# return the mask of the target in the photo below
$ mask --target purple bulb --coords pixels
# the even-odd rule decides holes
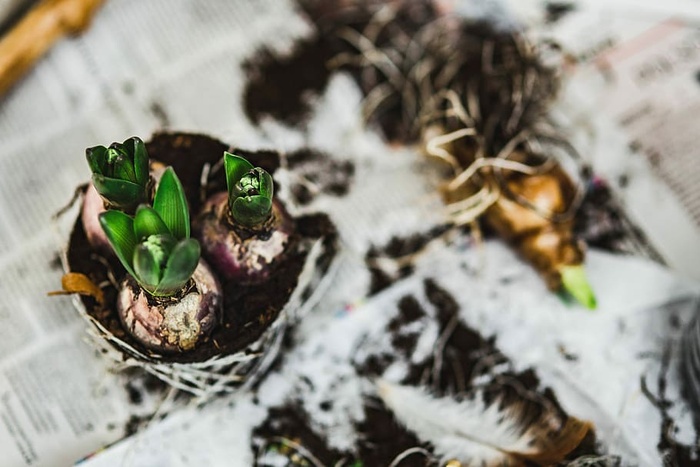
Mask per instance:
[[[196,224],[196,230],[206,258],[218,272],[227,279],[243,285],[251,285],[267,281],[278,265],[283,262],[289,249],[294,231],[294,221],[277,199],[273,200],[271,214],[268,220],[258,226],[250,228],[235,224],[230,213],[227,192],[221,192],[208,199],[204,206]]]

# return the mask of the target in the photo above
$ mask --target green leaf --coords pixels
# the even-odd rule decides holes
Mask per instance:
[[[256,196],[236,198],[230,208],[235,221],[246,226],[251,227],[259,224],[267,220],[270,214],[272,206],[272,200],[261,195]]]
[[[132,182],[137,184],[136,176],[133,165],[133,160],[120,143],[113,143],[108,150],[108,162],[109,166],[105,171],[104,175],[114,178]]]
[[[563,288],[580,303],[587,308],[594,309],[597,307],[597,302],[592,289],[587,279],[583,265],[566,265],[558,269],[561,275]]]
[[[137,241],[142,241],[146,238],[152,235],[158,235],[163,234],[172,235],[172,234],[157,212],[152,208],[142,203],[137,209],[134,221],[134,230]]]
[[[120,211],[110,210],[99,215],[99,220],[104,232],[122,264],[130,275],[135,276],[132,263],[137,242],[134,232],[133,219],[129,216]]]
[[[226,152],[224,152],[224,163],[228,190],[229,194],[233,193],[235,189],[235,186],[241,178],[244,175],[254,168],[252,164],[242,157]]]
[[[273,198],[274,188],[274,183],[272,177],[268,172],[261,168],[254,169],[259,172],[259,180],[260,184],[259,191],[261,195],[271,200]]]
[[[142,286],[146,290],[153,295],[158,295],[158,286],[163,276],[166,265],[177,243],[177,241],[169,234],[162,234],[150,235],[141,243],[136,248],[134,254],[134,264],[135,278]]]
[[[268,219],[271,211],[274,188],[274,183],[270,174],[260,167],[255,167],[242,157],[225,152],[224,158],[228,189],[229,207],[232,215],[236,222],[251,227],[261,223]]]
[[[173,248],[164,271],[156,293],[160,295],[170,295],[176,293],[185,286],[196,269],[200,256],[200,246],[198,241],[194,239],[187,239],[180,242]]]
[[[180,240],[190,237],[190,224],[188,207],[183,187],[172,167],[168,167],[163,174],[160,181],[154,197],[153,207],[160,216],[175,238]]]
[[[94,146],[96,147],[86,148],[86,157],[90,168],[93,174],[97,174],[104,175],[104,171],[107,164],[107,148],[103,146]]]
[[[99,194],[114,206],[123,209],[127,209],[145,201],[145,193],[143,187],[131,182],[108,177],[97,173],[92,175],[92,182]]]
[[[162,268],[157,258],[152,249],[143,244],[138,244],[135,250],[133,261],[135,275],[134,277],[141,286],[150,293],[153,293],[157,288],[162,276]]]
[[[124,141],[123,145],[128,153],[132,156],[134,172],[135,173],[136,181],[139,185],[144,186],[148,183],[149,177],[149,160],[145,144],[140,138],[134,136]]]

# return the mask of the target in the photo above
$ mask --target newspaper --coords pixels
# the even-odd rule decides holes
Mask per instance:
[[[54,223],[51,216],[69,201],[74,189],[89,178],[83,149],[166,128],[204,132],[244,147],[289,150],[307,144],[354,158],[361,183],[346,200],[329,200],[315,207],[330,211],[343,236],[345,259],[337,280],[339,286],[318,305],[314,318],[304,322],[299,335],[319,339],[318,329],[344,325],[336,319],[336,311],[361,299],[369,279],[359,271],[368,244],[385,242],[393,235],[416,231],[441,222],[441,206],[420,155],[412,148],[387,148],[378,135],[364,129],[359,110],[361,96],[349,78],[340,76],[332,81],[305,134],[267,120],[255,128],[242,114],[240,98],[245,76],[239,65],[261,45],[287,51],[294,38],[310,33],[310,26],[294,12],[292,0],[219,0],[195,3],[184,0],[122,1],[107,2],[85,35],[61,42],[0,103],[0,291],[0,431],[4,466],[66,466],[125,437],[129,420],[164,410],[160,399],[133,404],[124,377],[113,373],[84,340],[84,323],[74,311],[69,298],[45,296],[59,287],[61,273],[58,258],[75,211]],[[202,409],[182,406],[162,422],[153,421],[149,430],[121,442],[80,465],[251,465],[250,429],[262,416],[246,402],[249,394],[237,394]],[[685,297],[694,289],[656,266],[646,265],[626,296],[637,294],[636,307],[653,306]],[[595,421],[615,420],[618,401],[599,405],[565,386],[561,368],[549,368],[550,380],[574,412],[591,404],[602,413]],[[628,151],[623,133],[610,129],[594,142],[578,133],[573,136],[582,148],[612,143],[609,160]],[[597,267],[615,277],[615,273],[634,274],[640,263],[622,258],[606,262],[604,254]],[[651,440],[657,433],[655,424],[649,424],[649,432],[615,421],[611,434],[623,424],[623,435],[634,442]],[[588,107],[575,102],[562,110],[562,119],[608,128],[578,109]],[[698,279],[697,270],[663,247],[667,242],[650,234],[670,264]],[[595,56],[621,39],[604,35],[589,36],[588,51],[596,49]],[[686,194],[677,212],[692,226],[696,199]],[[609,109],[611,122],[625,113],[630,101]],[[639,415],[627,424],[652,417],[653,408],[638,405]],[[576,25],[590,25],[599,12],[586,16],[583,9]],[[687,441],[694,436],[686,416],[680,436]],[[619,172],[596,159],[596,167],[609,176]],[[640,455],[640,464],[654,465],[655,452]],[[674,245],[698,245],[684,237],[670,237]],[[492,322],[484,321],[483,332],[500,332]],[[645,29],[636,24],[626,32],[631,38]],[[541,364],[530,356],[524,354],[522,365]],[[625,199],[632,213],[636,207],[634,196]],[[515,346],[509,349],[515,359],[523,350]],[[669,188],[668,200],[680,195]],[[697,250],[685,254],[690,263]],[[637,293],[656,283],[646,295]],[[636,126],[631,135],[645,135]],[[670,178],[655,181],[665,187]],[[194,443],[205,448],[188,451]],[[652,146],[657,140],[642,141]]]
[[[652,12],[642,7],[623,10],[601,5],[576,10],[553,26],[548,33],[561,42],[577,64],[570,74],[566,97],[561,104],[563,112],[574,118],[574,126],[596,173],[603,176],[612,184],[634,222],[643,229],[647,237],[669,266],[690,277],[700,280],[700,248],[688,248],[689,245],[700,245],[700,193],[695,182],[700,174],[700,149],[695,146],[695,136],[700,128],[695,116],[700,106],[700,87],[697,73],[700,63],[700,34],[695,24],[697,13],[686,5],[682,7],[672,3],[662,8],[657,5]]]

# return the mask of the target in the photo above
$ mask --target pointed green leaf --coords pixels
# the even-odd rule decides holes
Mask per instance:
[[[259,167],[255,169],[259,174],[259,180],[260,184],[259,191],[261,195],[271,200],[273,198],[274,188],[274,183],[272,177],[268,172],[263,169]]]
[[[587,279],[583,265],[567,265],[558,269],[561,275],[563,288],[580,303],[584,306],[590,309],[595,309],[598,305],[592,289]]]
[[[168,167],[163,174],[160,181],[154,197],[153,207],[160,216],[175,238],[179,240],[189,238],[190,232],[189,213],[186,199],[183,187],[174,171],[172,167]]]
[[[109,152],[109,161],[111,165],[111,176],[114,178],[127,181],[138,184],[136,178],[132,160],[129,156],[122,148],[114,147],[110,147]]]
[[[129,216],[119,211],[111,210],[100,214],[99,220],[104,232],[122,264],[130,275],[135,276],[132,264],[135,250],[137,243],[133,226],[133,219]]]
[[[111,204],[118,208],[127,209],[145,201],[145,193],[143,188],[136,184],[128,181],[107,177],[100,174],[93,174],[92,179],[93,184],[100,195]]]
[[[142,203],[137,209],[134,221],[134,230],[137,240],[138,241],[142,241],[146,238],[152,235],[158,235],[163,234],[172,235],[172,234],[157,212],[152,208]]]
[[[93,174],[97,174],[104,175],[104,170],[106,166],[107,158],[107,148],[103,146],[94,146],[96,147],[86,148],[86,157],[90,168]]]
[[[252,164],[242,157],[226,152],[224,152],[224,163],[228,190],[229,194],[233,193],[235,189],[235,186],[241,178],[244,175],[254,168]]]
[[[174,294],[185,286],[196,269],[200,256],[200,246],[198,241],[194,239],[187,239],[178,243],[171,252],[156,294],[165,295]]]
[[[143,244],[139,244],[136,248],[134,254],[133,262],[135,278],[144,289],[151,293],[156,290],[162,276],[162,268],[152,250]]]
[[[267,220],[270,214],[272,206],[272,200],[260,195],[248,197],[240,197],[236,199],[230,207],[233,216],[235,221],[243,225],[251,227],[259,224]]]
[[[145,144],[140,138],[135,136],[126,140],[123,144],[128,153],[132,156],[133,162],[133,166],[137,184],[144,186],[147,184],[149,177],[149,160]]]

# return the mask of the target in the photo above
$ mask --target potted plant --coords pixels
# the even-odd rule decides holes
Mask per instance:
[[[264,372],[277,354],[285,330],[308,309],[326,286],[336,252],[336,232],[326,214],[293,215],[293,207],[274,197],[274,173],[280,164],[280,155],[273,151],[254,152],[231,148],[211,137],[184,133],[160,133],[142,147],[136,137],[108,148],[87,150],[88,160],[93,171],[93,184],[102,202],[93,213],[110,246],[108,250],[89,240],[86,201],[70,235],[66,256],[67,278],[63,288],[81,295],[75,300],[82,315],[90,322],[94,342],[121,367],[140,367],[178,388],[205,397],[251,383]],[[284,238],[282,252],[267,264],[256,263],[256,273],[230,274],[217,263],[210,269],[205,262],[219,238],[241,238],[246,247],[256,240],[261,246],[278,232]],[[149,158],[168,167],[146,177]],[[216,226],[221,237],[211,236],[207,226]],[[115,195],[130,194],[115,202]],[[259,247],[258,254],[266,255],[265,248]],[[195,232],[202,242],[189,236]]]

